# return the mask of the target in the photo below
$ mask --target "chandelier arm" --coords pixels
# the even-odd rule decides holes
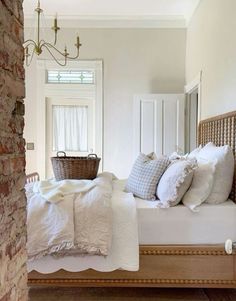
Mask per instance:
[[[64,63],[61,63],[54,55],[50,49],[47,44],[51,45],[48,43],[46,43],[44,44],[40,47],[45,47],[50,54],[54,59],[60,66],[66,66],[67,60],[67,56],[66,56],[58,51],[64,58]]]
[[[75,59],[79,57],[79,48],[77,46],[77,52],[76,56],[72,57],[68,56],[67,55],[68,59]]]
[[[55,30],[54,41],[54,47],[56,45],[57,41],[57,30]]]
[[[57,49],[56,47],[49,43],[46,42],[41,46],[45,45],[49,47],[54,49],[56,51],[61,55],[65,57],[65,55],[66,54],[62,52]],[[79,57],[79,49],[77,46],[77,52],[76,56],[72,57],[68,55],[66,55],[67,58],[70,59],[75,59]]]
[[[23,42],[24,48],[28,47],[30,45],[36,46],[35,40],[34,42],[32,39],[29,39]]]
[[[34,49],[31,55],[30,54],[31,57],[29,62],[28,60],[28,56],[26,56],[26,65],[27,67],[30,66],[31,63],[33,59],[35,53],[35,49]]]
[[[66,53],[64,53],[59,50],[54,46],[51,44],[47,42],[46,41],[43,45],[42,43],[42,46],[47,46],[48,48],[52,48],[57,52],[64,57],[68,57],[69,56],[64,54]]]

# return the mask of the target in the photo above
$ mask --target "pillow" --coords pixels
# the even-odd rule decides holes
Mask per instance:
[[[125,189],[127,192],[131,192],[136,196],[145,199],[152,200],[156,200],[156,188],[160,178],[166,169],[169,164],[169,159],[166,157],[160,157],[156,159],[152,159],[154,155],[145,155],[141,153],[136,160],[132,168],[131,173],[127,181],[127,184]]]
[[[207,199],[210,194],[212,190],[214,179],[215,167],[215,163],[210,161],[200,160],[199,158],[198,163],[198,167],[194,170],[193,179],[191,185],[189,189],[185,194],[182,201],[184,205],[193,211],[198,211],[197,208],[200,205]]]
[[[235,165],[233,153],[231,149],[228,145],[217,147],[211,142],[204,146],[198,155],[198,160],[203,159],[208,160],[214,163],[216,160],[215,171],[215,175],[212,190],[209,196],[206,201],[207,203],[214,204],[218,204],[223,202],[227,200],[231,190],[232,186],[234,171],[234,165]]]
[[[159,207],[166,208],[177,205],[181,200],[183,196],[188,189],[192,181],[194,167],[195,169],[197,165],[195,160],[187,160],[182,158],[172,162],[172,163],[167,169],[161,178],[157,187],[157,195],[159,200],[158,205]]]
[[[187,156],[188,160],[190,158],[191,159],[195,158],[196,159],[202,148],[202,147],[200,144],[199,146],[190,152]]]
[[[196,159],[196,158],[202,147],[201,144],[200,146],[196,148],[189,153],[187,153],[183,155],[177,152],[173,152],[169,157],[170,160],[174,160],[183,158],[186,159]]]

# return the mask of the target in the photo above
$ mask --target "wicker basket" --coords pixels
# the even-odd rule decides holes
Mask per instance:
[[[55,157],[51,157],[51,160],[54,173],[56,180],[73,179],[88,179],[92,180],[92,179],[96,178],[99,166],[100,161],[100,157],[99,159],[96,154],[90,154],[86,157],[72,157],[66,156],[66,152],[57,152],[57,156]],[[63,154],[63,156],[59,156],[59,154]]]

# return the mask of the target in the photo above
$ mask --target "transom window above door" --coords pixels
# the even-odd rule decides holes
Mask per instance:
[[[95,82],[95,72],[91,70],[47,70],[47,83],[62,84],[94,84]]]

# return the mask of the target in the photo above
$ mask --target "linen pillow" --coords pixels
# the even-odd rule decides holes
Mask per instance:
[[[159,200],[158,205],[159,207],[166,208],[177,205],[181,200],[183,196],[188,189],[192,181],[193,175],[193,171],[197,165],[196,160],[187,160],[182,158],[172,162],[165,172],[161,178],[157,187],[157,196]]]
[[[132,168],[131,173],[127,181],[125,190],[132,193],[136,196],[144,199],[151,200],[156,200],[156,188],[160,178],[166,169],[170,162],[167,157],[160,157],[156,159],[152,159],[154,155],[145,155],[141,153],[136,160]]]
[[[198,211],[198,206],[202,204],[208,197],[210,194],[212,190],[214,180],[215,168],[215,163],[213,162],[199,159],[198,162],[198,167],[194,170],[193,179],[190,187],[186,193],[185,194],[182,200],[183,204],[191,210],[194,211]]]
[[[231,148],[227,145],[222,146],[218,147],[211,142],[204,146],[198,155],[198,160],[203,159],[208,160],[212,162],[216,161],[215,170],[215,176],[213,185],[212,190],[209,196],[206,200],[206,203],[214,204],[218,204],[226,201],[230,193],[232,186],[234,171],[234,157]]]
[[[197,157],[197,156],[202,148],[201,144],[200,146],[196,148],[189,153],[184,154],[184,155],[177,152],[173,152],[169,157],[170,160],[174,160],[183,158],[186,159],[196,159]]]
[[[199,146],[190,152],[187,156],[188,159],[196,159],[198,156],[202,148],[202,147],[200,144]]]

